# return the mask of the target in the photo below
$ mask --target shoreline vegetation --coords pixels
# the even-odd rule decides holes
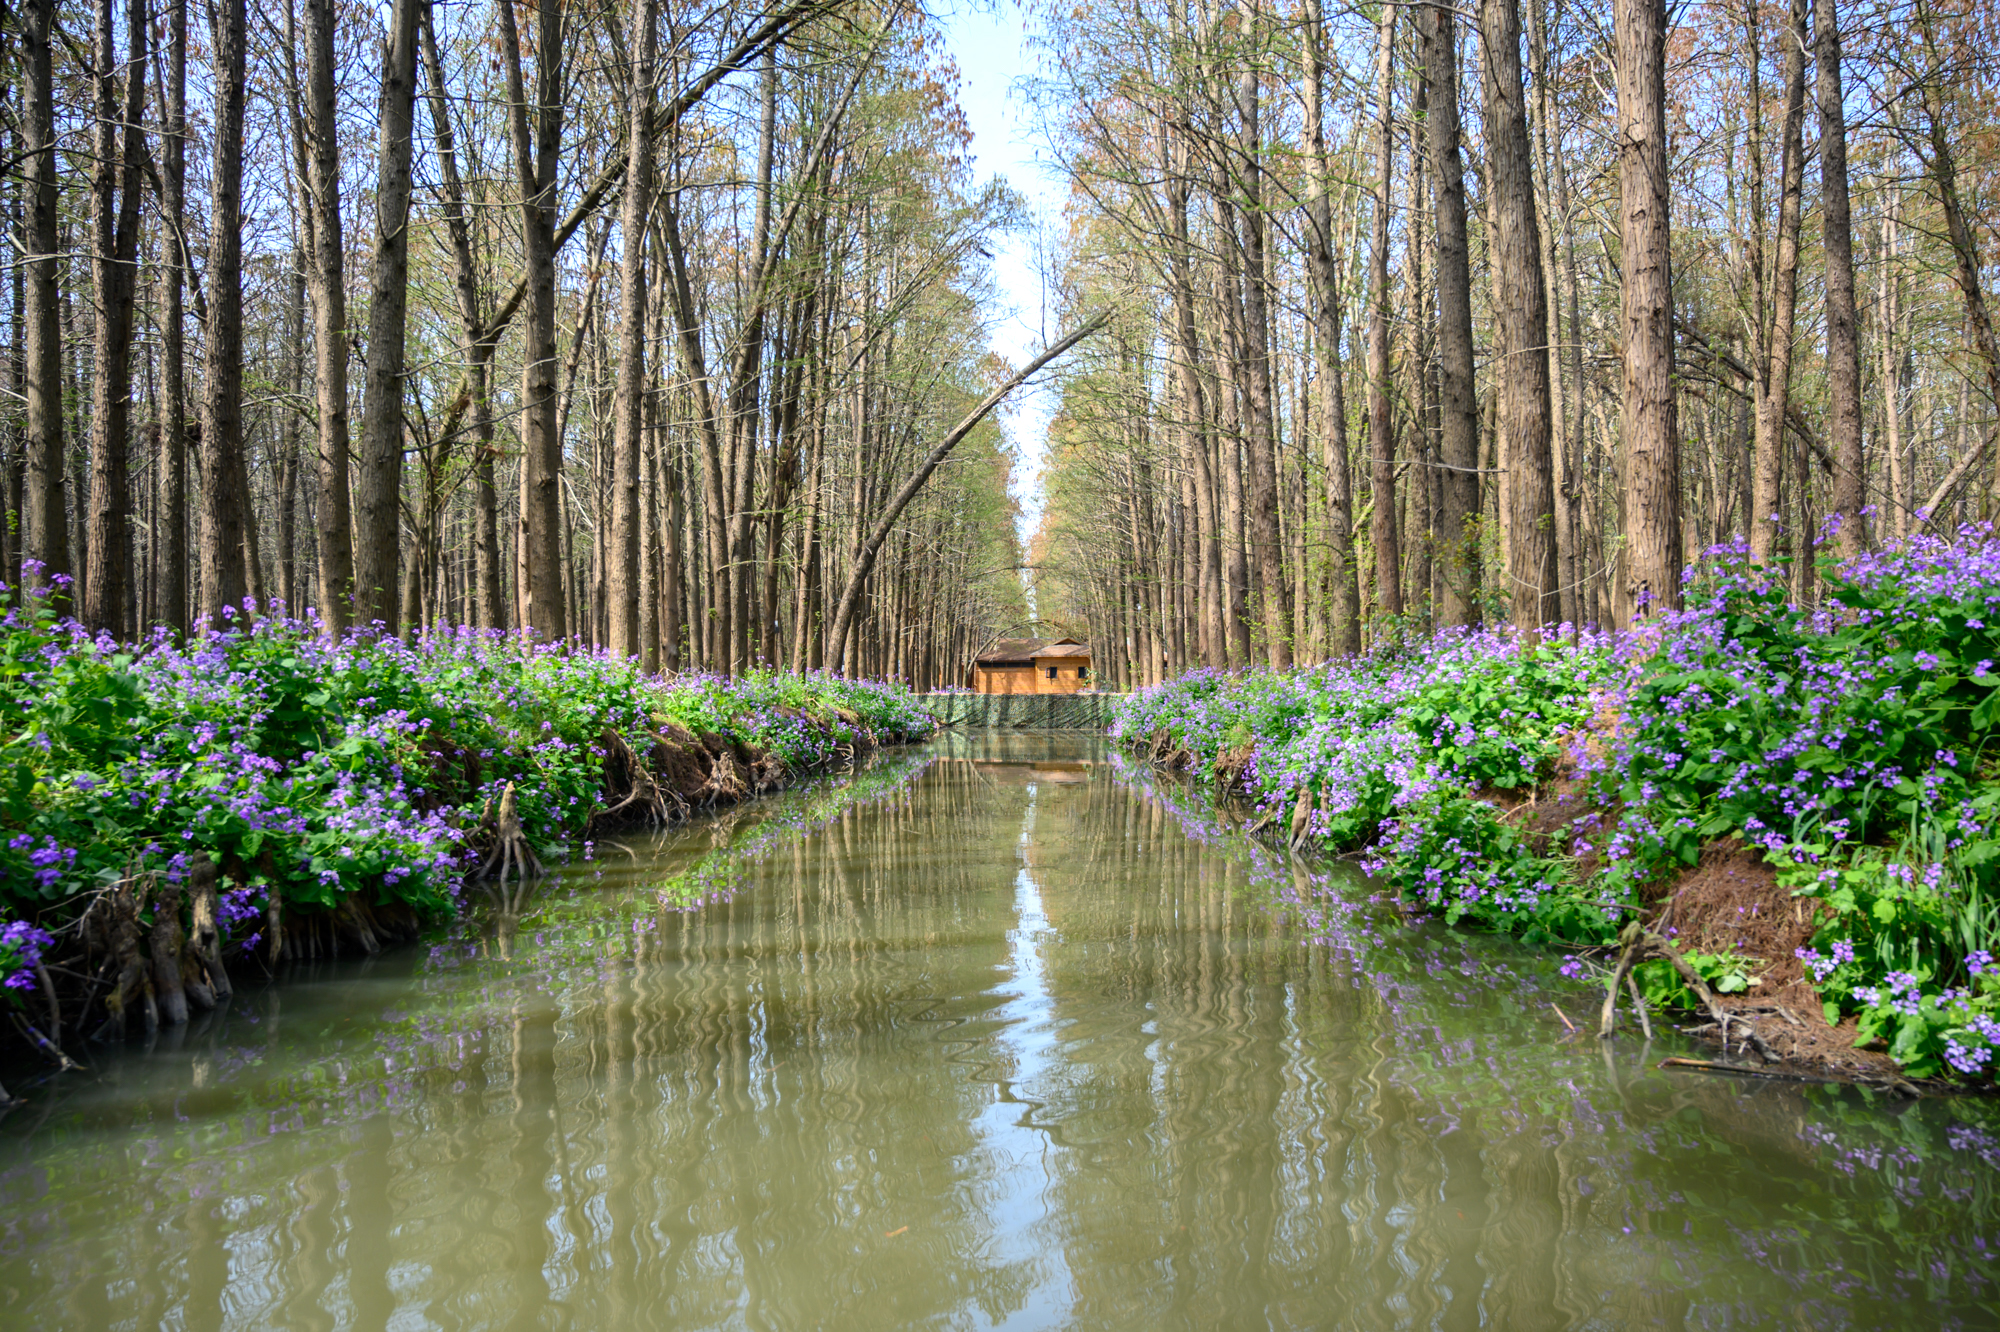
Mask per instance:
[[[1562,970],[1590,1000],[1590,1025],[1604,1032],[1692,1013],[1683,1027],[1755,1066],[1800,1066],[1863,1082],[1993,1088],[2000,1038],[2000,600],[2000,535],[1968,526],[1949,539],[1919,536],[1842,564],[1822,559],[1823,595],[1814,610],[1790,604],[1788,568],[1753,564],[1742,545],[1716,547],[1688,581],[1686,607],[1622,635],[1563,629],[1527,643],[1507,629],[1453,630],[1380,642],[1361,656],[1285,671],[1192,671],[1121,703],[1112,734],[1126,752],[1252,802],[1257,826],[1299,848],[1353,858],[1408,916],[1510,934],[1572,953]]]
[[[175,1024],[228,999],[234,982],[273,974],[283,962],[374,951],[455,915],[483,887],[508,911],[545,853],[620,828],[674,822],[852,764],[878,747],[927,739],[935,725],[901,685],[799,673],[646,675],[636,662],[491,631],[440,631],[409,637],[325,634],[317,620],[270,615],[185,643],[164,632],[139,645],[119,644],[54,613],[49,593],[0,588],[0,746],[0,1007],[10,1033],[64,1068],[92,1042]]]

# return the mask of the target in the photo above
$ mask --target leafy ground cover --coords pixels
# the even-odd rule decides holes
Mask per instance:
[[[667,818],[778,787],[879,745],[924,739],[934,725],[903,688],[818,675],[646,676],[632,662],[468,630],[401,639],[326,639],[313,623],[271,617],[184,645],[162,636],[135,647],[92,636],[52,613],[45,598],[0,590],[0,976],[17,1022],[49,1016],[30,1037],[64,1021],[54,991],[85,988],[84,1004],[122,1026],[126,1006],[177,1007],[180,985],[198,1005],[214,998],[230,955],[303,956],[403,932],[452,913],[510,809],[527,843],[561,847],[616,819]]]
[[[1364,867],[1407,908],[1580,950],[1569,973],[1589,975],[1591,950],[1612,950],[1635,920],[1674,953],[1638,963],[1634,977],[1653,1003],[1688,1005],[1691,981],[1804,1024],[1788,1004],[1802,996],[1843,1045],[1881,1049],[1909,1075],[1990,1083],[2000,1068],[2000,743],[2000,541],[1989,529],[1966,529],[1950,540],[1919,538],[1827,572],[1820,606],[1789,605],[1785,571],[1755,568],[1739,548],[1713,550],[1682,612],[1627,636],[1578,635],[1525,644],[1499,631],[1454,632],[1291,673],[1194,673],[1131,698],[1113,728],[1123,745],[1158,762],[1209,776],[1249,799],[1297,842],[1362,856]]]

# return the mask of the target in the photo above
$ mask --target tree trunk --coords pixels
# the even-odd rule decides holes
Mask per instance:
[[[1786,105],[1781,155],[1779,222],[1765,373],[1756,413],[1756,462],[1750,542],[1753,559],[1769,562],[1780,543],[1783,464],[1796,313],[1804,172],[1803,126],[1805,103],[1805,43],[1807,39],[1804,0],[1792,0],[1792,29],[1786,42]],[[1810,559],[1811,532],[1794,532],[1789,544],[1794,559]]]
[[[163,229],[159,326],[161,341],[156,505],[157,513],[151,545],[153,570],[152,610],[157,622],[180,635],[188,631],[187,415],[183,289],[190,259],[186,244],[185,212],[187,0],[171,0],[166,31],[166,52],[161,74],[162,123],[160,165],[160,216]]]
[[[1816,0],[1815,38],[1820,139],[1822,226],[1824,247],[1827,332],[1828,430],[1835,468],[1832,505],[1838,551],[1847,558],[1859,555],[1867,546],[1865,465],[1862,434],[1860,365],[1839,19],[1835,0]],[[1885,383],[1884,392],[1893,392],[1893,385]]]
[[[662,226],[670,260],[675,317],[686,375],[694,391],[701,453],[708,594],[701,632],[704,665],[721,666],[727,626],[718,622],[727,616],[726,573],[729,562],[725,474],[712,388],[700,336],[677,209],[669,199],[661,202]],[[863,238],[863,268],[866,272],[866,242]]]
[[[8,413],[5,436],[6,450],[4,475],[0,475],[0,505],[5,509],[0,517],[0,580],[19,587],[21,578],[23,500],[26,482],[26,456],[27,435],[24,417]],[[8,278],[10,299],[7,359],[9,389],[16,400],[25,404],[28,378],[25,335],[26,263],[13,263]],[[17,173],[9,193],[8,223],[10,235],[18,244],[25,235],[26,215],[24,204],[25,180]],[[12,149],[25,161],[23,129],[17,117],[11,138]]]
[[[878,554],[904,510],[934,472],[966,436],[1017,387],[1083,339],[1100,330],[1109,322],[1109,314],[1096,314],[1049,348],[991,393],[933,447],[890,500],[857,550],[854,565],[848,576],[828,639],[828,665],[836,667],[847,658],[846,645],[861,595]]]
[[[242,168],[247,30],[245,0],[216,0],[211,11],[212,84],[215,95],[211,176],[212,207],[206,287],[207,316],[202,434],[202,545],[201,618],[207,629],[223,628],[233,612],[240,615],[250,587],[248,491],[243,452],[242,239]]]
[[[354,499],[356,612],[363,624],[380,621],[388,634],[397,634],[401,617],[398,599],[401,546],[400,510],[403,467],[403,401],[408,289],[408,228],[412,186],[418,21],[426,0],[393,0],[380,80],[375,210],[377,231],[369,307],[369,330],[364,379],[359,468]]]
[[[1391,208],[1391,179],[1395,147],[1393,109],[1393,47],[1397,8],[1393,4],[1382,7],[1378,27],[1376,100],[1377,104],[1377,171],[1370,254],[1370,310],[1366,351],[1369,388],[1369,448],[1371,459],[1372,524],[1377,613],[1392,618],[1403,615],[1396,500],[1395,445],[1390,366],[1389,216]]]
[[[469,205],[459,168],[455,129],[446,96],[431,7],[428,3],[420,5],[418,38],[429,87],[435,152],[442,179],[447,227],[454,259],[454,284],[468,369],[465,389],[475,453],[473,469],[474,533],[474,588],[469,619],[483,628],[502,628],[507,624],[501,587],[494,435],[490,394],[494,336],[484,329]]]
[[[96,343],[91,405],[93,433],[86,572],[81,619],[89,627],[121,638],[126,632],[130,593],[130,491],[128,459],[132,338],[138,250],[140,173],[143,154],[144,79],[148,33],[144,0],[126,0],[127,60],[121,68],[116,47],[112,0],[97,0],[93,81],[96,92],[95,157],[92,187],[93,276]]]
[[[309,289],[313,306],[318,437],[316,472],[318,493],[315,517],[319,615],[328,633],[338,635],[352,623],[355,600],[355,563],[352,530],[348,417],[348,340],[345,288],[345,260],[336,97],[335,0],[307,0],[305,129],[308,148]]]
[[[1616,582],[1619,624],[1681,606],[1680,482],[1674,381],[1668,159],[1664,65],[1667,16],[1664,0],[1614,0],[1621,207],[1623,386],[1622,438],[1624,454],[1625,538],[1620,551],[1625,575]]]
[[[1899,539],[1908,534],[1912,479],[1907,473],[1914,465],[1906,460],[1903,432],[1902,377],[1897,351],[1901,329],[1901,284],[1895,271],[1898,256],[1897,199],[1892,195],[1882,219],[1876,335],[1879,361],[1878,381],[1885,433],[1884,440],[1890,476],[1890,510],[1884,534]]]
[[[617,374],[611,516],[607,555],[608,647],[616,656],[642,656],[639,634],[640,571],[640,463],[645,441],[645,397],[648,381],[646,346],[648,303],[646,266],[648,217],[653,191],[653,159],[647,142],[652,111],[657,25],[653,0],[634,0],[628,44],[633,61],[628,86],[627,126],[629,163],[621,219],[621,269],[619,359]]]
[[[503,54],[510,110],[510,133],[520,194],[527,307],[520,417],[524,468],[519,535],[524,607],[522,627],[550,643],[568,637],[563,585],[561,470],[562,444],[558,419],[555,284],[556,167],[562,132],[563,0],[549,0],[537,7],[536,92],[532,122],[521,70],[520,44],[511,0],[498,0]]]
[[[1500,367],[1497,404],[1508,472],[1510,563],[1510,619],[1517,634],[1532,635],[1562,619],[1555,525],[1547,301],[1520,56],[1521,35],[1517,0],[1482,0],[1480,11],[1484,53],[1485,116],[1494,229],[1492,251],[1496,337]]]
[[[1336,656],[1351,656],[1361,651],[1361,608],[1353,534],[1353,501],[1341,354],[1341,301],[1335,260],[1330,190],[1331,173],[1323,125],[1324,61],[1321,48],[1324,20],[1320,0],[1308,0],[1303,39],[1308,223],[1306,253],[1312,287],[1313,342],[1316,365],[1321,458],[1326,487],[1326,540],[1331,548],[1331,595],[1326,610],[1329,650]]]
[[[1206,434],[1208,415],[1200,366],[1188,222],[1189,184],[1186,166],[1188,130],[1184,123],[1175,126],[1165,149],[1170,238],[1169,267],[1177,345],[1174,351],[1184,420],[1183,451],[1194,483],[1196,501],[1195,548],[1200,571],[1197,601],[1202,615],[1200,639],[1204,665],[1218,670],[1227,664],[1226,633],[1212,455]]]
[[[1937,189],[1954,258],[1953,276],[1963,301],[1970,339],[1984,372],[1989,399],[2000,404],[2000,349],[1983,289],[1981,255],[1960,192],[1951,135],[1933,89],[1922,89],[1929,145],[1929,173]],[[1918,511],[1925,523],[1937,523],[1944,517],[1937,512],[1993,441],[1995,431],[1987,430],[1977,446],[1960,445],[1960,459]],[[1967,424],[1966,384],[1962,381],[1959,420]]]
[[[1261,125],[1257,69],[1246,66],[1238,76],[1236,102],[1240,120],[1241,192],[1245,205],[1239,210],[1243,260],[1240,271],[1243,317],[1244,388],[1249,419],[1244,439],[1249,466],[1249,534],[1261,583],[1266,660],[1273,669],[1287,669],[1292,662],[1291,607],[1278,514],[1277,439],[1270,346],[1271,327],[1266,298],[1268,225],[1263,198]]]
[[[26,75],[21,107],[27,157],[22,170],[26,217],[25,236],[26,451],[28,474],[24,509],[27,528],[23,576],[29,585],[54,588],[58,604],[69,603],[62,582],[72,573],[67,512],[62,367],[62,315],[59,289],[60,216],[53,73],[54,0],[22,0],[21,41]]]
[[[1432,287],[1425,275],[1427,232],[1423,222],[1428,200],[1422,145],[1410,135],[1403,249],[1404,268],[1402,332],[1403,356],[1400,393],[1407,410],[1405,483],[1398,488],[1403,516],[1397,532],[1404,564],[1405,607],[1414,629],[1428,633],[1435,620],[1434,559],[1436,544],[1435,461],[1433,439],[1435,410],[1431,310]],[[1427,114],[1427,94],[1421,79],[1414,80],[1409,117],[1411,124],[1422,124]]]
[[[1468,626],[1480,622],[1480,513],[1479,432],[1474,380],[1470,264],[1462,157],[1455,27],[1450,9],[1421,9],[1417,15],[1426,77],[1428,142],[1434,182],[1439,425],[1437,459],[1440,477],[1435,558],[1439,584],[1438,623],[1449,626]]]

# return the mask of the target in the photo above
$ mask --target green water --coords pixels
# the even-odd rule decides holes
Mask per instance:
[[[1765,1085],[1657,1071],[1676,1046],[1570,1039],[1550,1003],[1580,1019],[1591,1001],[1528,949],[1397,923],[1350,876],[1325,876],[1245,837],[1183,788],[1140,779],[1090,739],[960,738],[670,835],[604,844],[544,886],[518,921],[490,919],[377,960],[311,967],[145,1049],[93,1052],[90,1072],[24,1083],[28,1103],[0,1119],[0,1328],[1530,1328],[1996,1326],[2000,1115],[1983,1100],[1896,1102],[1842,1089]]]

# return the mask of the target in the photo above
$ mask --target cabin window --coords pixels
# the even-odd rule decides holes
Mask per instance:
[[[1088,679],[1088,667],[1077,667],[1077,678],[1080,680]]]
[[[1057,679],[1058,675],[1058,667],[1051,666],[1046,669],[1046,678],[1052,680]]]

